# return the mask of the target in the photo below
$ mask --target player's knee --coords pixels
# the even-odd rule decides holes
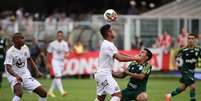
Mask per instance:
[[[14,87],[14,92],[16,96],[21,97],[22,97],[23,93],[23,90],[21,85],[20,84],[16,84]]]
[[[16,90],[15,93],[16,96],[21,97],[22,97],[23,93],[23,91],[21,90]]]
[[[148,100],[148,96],[147,93],[142,93],[138,95],[136,99],[138,100],[136,101],[147,101]]]
[[[195,87],[196,89],[195,84],[192,84],[190,87],[191,92],[192,91],[195,91]]]

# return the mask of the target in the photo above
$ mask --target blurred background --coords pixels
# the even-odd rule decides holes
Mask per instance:
[[[149,48],[153,51],[154,55],[150,62],[153,66],[154,76],[167,77],[176,77],[180,76],[175,65],[175,55],[178,49],[184,47],[186,44],[188,34],[193,33],[199,36],[196,44],[201,45],[201,0],[0,0],[0,35],[2,39],[6,39],[7,42],[6,47],[11,46],[11,36],[16,32],[24,33],[27,43],[30,47],[31,56],[37,64],[39,69],[45,74],[45,78],[49,78],[48,70],[47,70],[45,62],[46,56],[46,50],[49,42],[55,39],[56,32],[60,30],[64,32],[65,38],[70,48],[70,56],[66,59],[63,73],[64,77],[71,78],[92,78],[92,74],[96,69],[97,64],[98,52],[102,38],[99,32],[99,28],[103,25],[107,23],[102,16],[106,9],[114,9],[118,14],[118,20],[111,23],[118,37],[115,40],[115,44],[118,48],[120,50],[127,53],[134,53],[145,47]],[[196,78],[201,80],[201,58],[196,71]],[[117,67],[126,66],[127,63],[117,63]],[[117,72],[120,69],[116,68]]]

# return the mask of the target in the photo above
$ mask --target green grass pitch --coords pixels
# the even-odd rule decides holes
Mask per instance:
[[[58,91],[55,91],[55,94],[58,96],[54,98],[48,97],[48,101],[94,101],[94,100],[96,97],[96,84],[94,80],[90,79],[67,79],[63,80],[64,89],[68,91],[69,95],[65,97],[62,97]],[[168,92],[169,92],[173,90],[179,85],[178,78],[159,78],[153,77],[149,79],[148,88],[149,101],[164,101],[164,95]],[[13,93],[12,92],[7,81],[7,79],[4,79],[4,81],[2,87],[0,91],[0,101],[11,101]],[[175,97],[174,98],[172,101],[189,101],[189,89],[185,89],[187,90],[183,93]],[[35,94],[29,94],[25,90],[22,99],[22,101],[38,101],[38,96]],[[201,81],[196,81],[196,87],[197,85],[196,92],[197,101],[201,101]],[[126,79],[117,79],[118,84],[119,84],[122,89],[127,86],[128,78],[124,78]],[[39,80],[47,90],[51,84],[51,80],[41,79],[39,79]],[[109,101],[109,98],[111,97],[108,96],[105,101]]]

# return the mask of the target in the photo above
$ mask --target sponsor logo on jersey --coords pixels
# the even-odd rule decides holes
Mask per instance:
[[[186,59],[185,62],[188,63],[195,63],[197,60],[193,58],[194,59]]]

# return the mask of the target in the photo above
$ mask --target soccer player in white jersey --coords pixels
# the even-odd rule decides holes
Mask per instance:
[[[53,79],[52,84],[48,92],[48,95],[52,97],[56,97],[54,93],[53,92],[54,89],[57,88],[58,88],[62,96],[66,96],[68,92],[64,91],[61,79],[62,75],[62,71],[64,67],[64,59],[68,56],[69,48],[67,42],[63,40],[64,34],[62,31],[58,31],[56,36],[56,40],[55,40],[49,44],[47,51],[48,51],[48,58],[49,60],[51,56],[52,58],[50,61],[52,62],[48,64],[48,66],[51,71],[51,76]]]
[[[12,99],[12,101],[20,101],[21,98],[23,94],[23,89],[34,92],[40,96],[39,101],[46,101],[47,92],[44,89],[38,81],[32,77],[27,67],[27,63],[28,64],[35,70],[37,76],[42,76],[42,73],[38,70],[36,65],[30,57],[30,54],[28,46],[24,44],[24,38],[22,34],[20,33],[15,33],[12,39],[12,41],[14,45],[9,48],[6,53],[6,58],[4,63],[8,81],[12,88],[14,92],[14,96]]]
[[[122,97],[120,89],[117,83],[113,77],[112,76],[112,71],[114,62],[114,58],[115,59],[121,62],[126,62],[131,61],[138,60],[138,57],[132,56],[134,57],[129,56],[124,54],[118,53],[118,50],[113,43],[113,39],[114,39],[116,35],[115,34],[111,27],[111,25],[107,24],[103,26],[102,26],[100,30],[100,32],[104,40],[101,45],[99,56],[99,60],[97,70],[95,74],[95,79],[97,83],[97,89],[96,94],[97,92],[97,99],[96,97],[95,101],[104,101],[107,93],[108,94],[109,94],[113,97],[109,100],[112,101],[120,101],[121,97]]]

